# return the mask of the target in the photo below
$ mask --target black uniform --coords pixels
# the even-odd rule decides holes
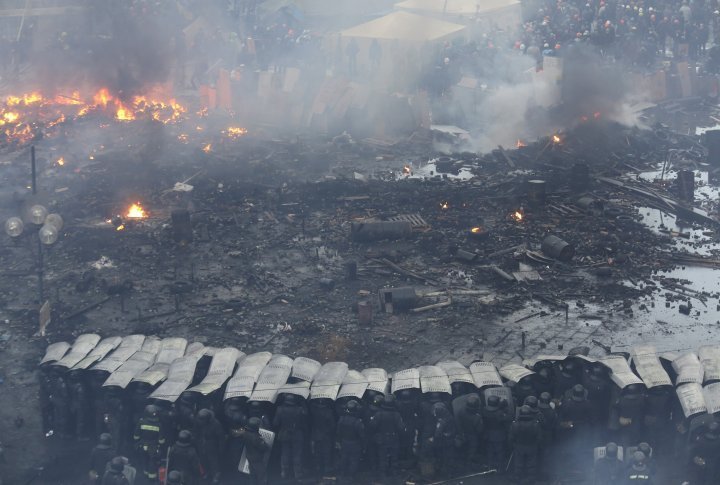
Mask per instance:
[[[246,452],[246,457],[248,461],[250,474],[254,479],[256,485],[263,485],[267,483],[267,475],[264,462],[265,454],[269,448],[267,444],[257,431],[253,430],[242,430],[239,435],[244,444]]]
[[[199,485],[202,474],[201,464],[199,456],[194,446],[190,443],[177,442],[169,449],[169,469],[179,471],[182,475],[184,485]]]
[[[433,412],[436,417],[436,425],[433,440],[433,449],[438,471],[451,476],[454,471],[454,456],[457,433],[455,421],[444,403],[436,403],[433,408]]]
[[[404,423],[405,427],[405,431],[401,434],[400,441],[400,459],[410,459],[413,454],[413,448],[416,438],[419,423],[417,399],[412,390],[407,389],[399,392],[397,398],[396,404]]]
[[[90,459],[90,471],[94,473],[97,478],[97,482],[99,483],[105,473],[107,465],[116,455],[115,450],[113,450],[111,445],[101,443],[92,448]]]
[[[644,423],[645,407],[645,396],[642,386],[637,384],[632,384],[622,391],[615,404],[617,412],[621,435],[621,444],[627,446],[635,444],[641,439],[640,435]]]
[[[333,463],[333,451],[335,440],[335,434],[336,418],[331,401],[326,399],[316,399],[310,401],[311,434],[312,450],[316,466],[322,474],[327,474],[331,472]]]
[[[720,483],[720,451],[720,439],[714,430],[698,436],[691,446],[690,460],[691,484],[708,485]],[[716,429],[715,425],[712,430]]]
[[[537,474],[538,462],[538,454],[542,436],[542,429],[541,425],[531,414],[530,410],[527,406],[523,406],[516,421],[512,423],[510,430],[510,441],[513,448],[513,452],[514,468],[516,477],[520,483],[534,483]]]
[[[377,473],[382,476],[386,476],[398,459],[399,453],[399,440],[400,436],[405,429],[400,413],[397,411],[393,401],[387,396],[380,409],[370,420],[370,428],[374,437],[377,455]]]
[[[613,485],[621,478],[626,468],[624,463],[617,458],[617,449],[616,447],[614,453],[609,453],[595,462],[594,469],[594,485]]]
[[[152,481],[156,480],[160,461],[164,452],[166,441],[166,433],[162,426],[159,418],[156,414],[153,416],[147,414],[138,421],[133,438],[141,460],[141,466],[143,473],[147,479]]]
[[[207,475],[212,481],[218,481],[221,474],[220,465],[220,458],[225,442],[225,437],[223,427],[215,417],[213,412],[207,409],[203,409],[198,412],[195,428],[193,434],[199,457]]]
[[[92,417],[89,396],[86,386],[79,371],[71,371],[68,375],[68,394],[70,406],[70,412],[74,425],[73,434],[79,438],[86,439],[90,436]]]
[[[490,469],[494,469],[502,473],[505,469],[505,461],[507,453],[507,448],[508,428],[512,418],[503,410],[499,406],[499,399],[491,399],[497,396],[492,396],[483,411],[483,420],[485,428],[484,439],[485,450],[487,455],[486,462]]]
[[[66,438],[70,436],[71,431],[70,426],[70,404],[69,391],[64,379],[60,375],[56,374],[50,379],[50,402],[52,406],[52,411],[54,431],[62,438]]]
[[[284,402],[278,408],[273,423],[281,449],[281,474],[283,478],[291,478],[293,470],[296,479],[301,479],[303,475],[303,455],[307,433],[308,414],[306,409],[297,402],[295,396],[287,396]]]
[[[101,485],[130,485],[129,482],[125,476],[121,471],[109,470],[104,473],[101,483]]]
[[[352,477],[357,473],[362,455],[366,437],[365,425],[362,419],[355,413],[348,412],[339,418],[336,429],[336,439],[339,449],[339,475],[343,478],[348,478]]]
[[[465,404],[455,415],[458,435],[463,447],[463,455],[466,463],[472,463],[477,457],[480,447],[480,442],[484,427],[480,406],[479,398],[470,397]]]

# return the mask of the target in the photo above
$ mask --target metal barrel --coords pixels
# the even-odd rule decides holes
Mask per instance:
[[[548,234],[542,242],[541,248],[544,254],[555,259],[562,261],[569,261],[574,257],[575,251],[574,247],[572,245],[556,236]]]

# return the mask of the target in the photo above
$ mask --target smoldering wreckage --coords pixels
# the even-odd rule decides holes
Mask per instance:
[[[326,476],[345,484],[349,437],[333,457],[335,420],[357,405],[368,436],[355,455],[359,483],[484,483],[616,480],[628,469],[664,480],[693,477],[691,483],[714,483],[714,414],[720,412],[719,294],[712,274],[718,266],[716,181],[720,158],[718,131],[699,136],[678,133],[677,117],[712,119],[718,113],[698,98],[644,109],[644,128],[622,126],[593,111],[566,129],[485,153],[435,150],[438,144],[453,146],[461,129],[437,126],[394,139],[307,135],[279,138],[269,128],[245,126],[232,117],[157,94],[125,99],[103,90],[47,97],[39,93],[8,97],[0,113],[3,221],[0,357],[4,403],[0,411],[4,457],[1,476],[9,483],[83,483],[91,464],[81,463],[99,434],[110,433],[114,453],[130,458],[118,469],[139,482],[167,481],[173,468],[170,445],[182,441],[181,429],[205,437],[197,418],[205,408],[223,429],[215,463],[207,441],[196,443],[207,481],[237,480],[238,464],[267,469],[271,483],[290,483],[293,475],[312,483]],[[305,409],[301,453],[291,456],[281,420],[289,407]],[[257,418],[267,450],[251,459],[237,435],[254,431],[249,418]],[[397,412],[404,423],[395,434],[376,432],[380,423]],[[601,475],[613,452],[628,463]],[[135,432],[138,423],[163,430],[163,438]],[[558,426],[526,416],[526,412],[554,415]],[[533,442],[518,440],[528,422]],[[463,425],[483,423],[475,435]],[[196,483],[189,468],[183,483]]]

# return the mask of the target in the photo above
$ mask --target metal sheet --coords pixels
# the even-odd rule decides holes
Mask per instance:
[[[294,358],[291,376],[294,378],[304,380],[308,382],[312,382],[321,367],[321,363],[315,360],[303,357]]]
[[[193,356],[197,355],[198,359],[204,355],[206,350],[205,345],[199,342],[192,342],[186,347],[185,352],[185,356]]]
[[[704,382],[715,381],[720,381],[720,346],[716,345],[708,345],[702,346],[698,349],[698,355],[704,370]]]
[[[288,383],[282,385],[278,391],[278,395],[283,394],[291,394],[299,396],[306,399],[310,396],[311,392],[311,384],[306,381],[298,381],[300,382]]]
[[[156,362],[150,367],[132,379],[132,382],[142,382],[153,386],[163,381],[167,378],[170,366],[168,363],[160,363]]]
[[[286,383],[291,373],[293,360],[285,355],[275,354],[262,371],[254,390],[250,398],[251,401],[265,401],[273,403],[275,402],[279,388]]]
[[[672,361],[672,366],[677,374],[675,385],[679,386],[683,384],[693,383],[702,384],[704,375],[704,371],[698,356],[693,352],[689,352],[678,357]]]
[[[91,368],[94,370],[113,372],[118,368],[138,351],[140,350],[145,339],[145,335],[130,335],[123,338],[120,346],[100,362],[96,364]]]
[[[367,368],[360,372],[367,378],[368,384],[367,390],[384,393],[388,392],[389,378],[387,371],[381,368]]]
[[[58,342],[51,344],[46,348],[46,352],[43,358],[40,362],[40,365],[51,362],[55,362],[61,359],[67,352],[71,347],[70,343],[64,342]]]
[[[679,386],[676,390],[677,395],[681,405],[685,417],[688,418],[697,414],[703,413],[707,411],[705,400],[703,394],[703,390],[700,384],[694,383],[690,383]]]
[[[508,364],[499,369],[499,373],[501,376],[509,381],[517,383],[523,378],[532,375],[536,373],[530,370],[519,364]]]
[[[631,354],[631,358],[637,372],[648,389],[660,386],[672,386],[672,381],[660,362],[655,346],[649,345],[640,345],[633,347]]]
[[[96,362],[101,360],[113,350],[119,346],[123,339],[119,336],[104,338],[98,344],[89,354],[73,367],[73,369],[86,369]]]
[[[224,400],[235,397],[250,397],[259,376],[263,369],[268,363],[272,356],[271,352],[259,352],[245,357],[240,363],[232,378],[228,382],[225,393]]]
[[[348,371],[348,365],[344,362],[328,362],[322,366],[315,376],[312,383],[310,397],[312,399],[330,399],[335,400],[340,389],[340,387]]]
[[[391,392],[394,393],[401,390],[408,389],[420,389],[420,375],[417,367],[396,372],[392,374]]]
[[[170,366],[167,380],[160,385],[150,396],[149,398],[175,402],[181,394],[191,385],[197,364],[200,358],[197,354],[186,356],[175,360]]]
[[[101,337],[96,334],[84,334],[77,337],[68,353],[64,355],[62,359],[53,364],[70,369],[76,365],[92,351],[100,341]]]
[[[474,385],[473,377],[469,369],[459,362],[457,361],[445,361],[437,363],[437,367],[441,368],[447,375],[450,383],[461,382],[468,383]]]
[[[187,340],[183,338],[172,337],[170,338],[166,338],[161,341],[160,349],[157,356],[156,362],[159,363],[170,364],[176,359],[184,356],[187,345]]]
[[[708,413],[713,414],[720,412],[720,382],[714,383],[708,385],[703,388],[703,395],[706,405]]]
[[[354,397],[360,399],[362,398],[368,386],[368,379],[360,372],[355,370],[351,370],[347,372],[340,388],[337,398],[350,397]]]
[[[421,389],[422,393],[426,393],[435,392],[451,394],[452,392],[449,379],[447,375],[443,369],[437,366],[422,366],[418,368],[420,376]]]
[[[503,384],[502,379],[498,372],[496,367],[493,363],[487,362],[475,362],[471,364],[469,369],[473,377],[474,383],[476,387],[481,388],[489,386],[502,386]]]
[[[224,384],[232,375],[236,365],[238,358],[244,356],[238,349],[231,347],[228,347],[218,350],[213,357],[207,374],[201,383],[188,390],[200,393],[200,394],[207,395],[221,388]]]
[[[116,386],[124,389],[133,379],[151,366],[156,358],[156,353],[140,351],[134,354],[131,359],[122,364],[119,368],[112,373],[104,383],[103,386]]]
[[[600,362],[611,370],[610,378],[621,390],[632,384],[643,384],[643,382],[637,375],[633,373],[625,357],[618,355],[609,355],[598,360]]]

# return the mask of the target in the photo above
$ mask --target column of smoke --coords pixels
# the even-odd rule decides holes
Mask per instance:
[[[599,117],[606,121],[614,121],[628,125],[635,125],[638,121],[630,108],[640,95],[634,92],[629,81],[629,74],[621,68],[620,64],[611,64],[602,59],[591,47],[573,45],[562,59],[563,65],[562,77],[559,81],[547,73],[526,71],[526,76],[516,82],[495,84],[489,79],[489,88],[478,110],[478,115],[472,120],[478,128],[479,132],[474,141],[475,149],[483,152],[494,149],[499,145],[514,145],[518,139],[531,140],[559,131],[571,129],[579,123]],[[527,66],[528,59],[507,56],[506,62]]]

